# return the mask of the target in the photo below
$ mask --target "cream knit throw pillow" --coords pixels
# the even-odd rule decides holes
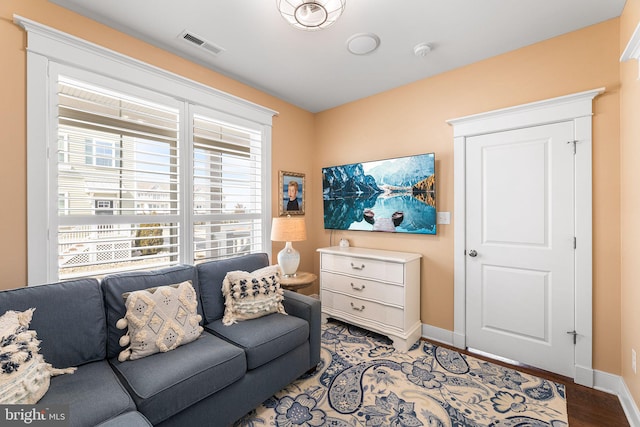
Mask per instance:
[[[44,361],[43,357],[39,352],[39,342],[36,332],[28,329],[35,308],[31,308],[23,312],[8,311],[0,317],[0,404],[36,404],[48,390],[50,383],[50,377],[61,374],[74,372],[77,368],[56,369]]]
[[[128,332],[120,340],[120,345],[127,348],[120,353],[118,359],[122,361],[139,359],[160,352],[166,352],[193,341],[199,337],[203,330],[199,323],[202,318],[197,312],[197,300],[195,291],[190,281],[186,281],[176,285],[165,286],[132,292],[124,295],[126,310],[125,318],[119,320],[116,325],[120,329],[128,328]]]
[[[278,313],[287,314],[282,303],[284,293],[280,285],[280,277],[281,271],[279,265],[275,265],[262,268],[251,273],[244,271],[232,271],[227,273],[223,282],[222,292],[225,299],[225,309],[223,319],[223,324],[228,326],[240,320],[254,319],[272,313]]]

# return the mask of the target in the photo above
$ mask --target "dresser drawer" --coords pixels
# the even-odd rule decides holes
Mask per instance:
[[[358,319],[364,319],[400,329],[404,329],[404,313],[403,309],[386,305],[380,303],[361,299],[323,289],[321,292],[321,298],[323,307],[330,308],[329,315],[335,310],[336,315],[341,315],[346,320],[354,319],[356,324]]]
[[[394,263],[371,259],[348,256],[342,256],[326,253],[321,255],[321,269],[355,276],[400,284],[404,283],[404,265],[399,263]]]
[[[323,271],[321,271],[321,279],[323,288],[329,290],[347,294],[354,297],[378,301],[400,307],[404,307],[404,286],[396,284],[383,283],[366,279]]]

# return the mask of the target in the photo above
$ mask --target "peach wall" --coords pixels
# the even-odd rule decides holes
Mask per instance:
[[[620,75],[621,85],[620,92],[621,100],[620,147],[621,163],[620,171],[621,193],[621,228],[623,232],[621,238],[621,345],[622,376],[637,405],[640,406],[640,377],[631,370],[631,350],[635,349],[640,357],[640,297],[640,289],[638,282],[640,271],[636,256],[640,251],[640,189],[637,185],[640,181],[640,171],[637,166],[640,161],[640,123],[637,118],[640,111],[640,82],[638,78],[638,61],[632,60],[621,63]],[[620,53],[622,53],[640,20],[640,0],[628,0],[620,20]]]
[[[432,151],[436,153],[437,195],[438,211],[453,211],[453,143],[452,130],[445,120],[606,86],[606,93],[596,99],[594,106],[594,264],[594,368],[613,373],[620,373],[620,321],[620,274],[619,263],[620,241],[619,202],[619,73],[618,52],[619,20],[614,19],[597,25],[404,86],[393,90],[317,114],[316,127],[315,198],[320,198],[320,183],[321,167]],[[438,234],[434,236],[354,232],[336,232],[333,237],[347,237],[356,246],[412,251],[422,254],[421,323],[453,331],[453,224],[438,226]],[[317,245],[329,245],[330,235],[319,221],[315,226],[319,237]]]
[[[13,23],[14,13],[164,69],[280,112],[273,120],[273,157],[272,166],[274,173],[272,188],[277,188],[278,169],[305,173],[312,185],[312,158],[311,153],[314,117],[311,113],[193,63],[57,6],[45,0],[3,0],[0,4],[0,51],[2,55],[0,86],[3,95],[0,99],[0,139],[3,143],[3,154],[0,158],[0,182],[4,183],[1,198],[8,202],[0,215],[0,234],[6,244],[0,245],[0,290],[22,286],[26,283],[26,101],[25,97],[26,91],[26,35],[23,29]],[[314,246],[310,241],[299,247],[304,258],[300,268],[313,269]],[[273,204],[273,215],[277,215],[277,199],[274,191]],[[313,201],[307,200],[307,207],[313,209]],[[274,244],[274,251],[280,249]]]
[[[322,227],[321,183],[320,170],[321,166],[436,151],[437,156],[438,210],[453,212],[452,130],[444,120],[604,86],[608,91],[595,101],[594,134],[594,368],[616,374],[621,373],[620,291],[620,207],[619,84],[620,67],[618,63],[619,19],[612,20],[331,110],[314,115],[257,90],[59,7],[45,0],[3,0],[0,4],[0,47],[3,57],[1,68],[0,135],[5,148],[0,164],[3,200],[10,202],[10,209],[2,209],[1,234],[7,243],[0,247],[0,289],[22,286],[26,279],[26,154],[25,92],[26,40],[24,31],[12,22],[15,13],[275,110],[280,113],[274,120],[273,139],[272,188],[277,188],[278,170],[306,173],[307,182],[306,217],[310,239],[295,245],[302,253],[301,269],[318,272],[318,258],[314,248],[328,245],[330,236]],[[332,239],[345,236],[358,246],[413,251],[422,253],[422,323],[453,330],[453,225],[439,227],[437,236],[391,235],[356,232],[336,232]],[[636,340],[638,335],[636,330],[624,332],[625,345],[640,347]],[[277,215],[277,196],[273,195],[273,215]],[[281,248],[281,244],[273,244],[274,253]],[[306,291],[317,292],[317,285]]]

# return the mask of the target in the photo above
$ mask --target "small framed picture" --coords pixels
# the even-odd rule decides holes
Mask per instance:
[[[305,175],[300,173],[280,171],[279,176],[279,186],[280,190],[279,205],[279,216],[290,215],[304,215],[305,211]]]

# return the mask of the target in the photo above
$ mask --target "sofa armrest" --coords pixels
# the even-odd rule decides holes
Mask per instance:
[[[320,361],[321,335],[321,304],[320,300],[301,294],[291,291],[285,289],[283,304],[287,313],[305,320],[309,323],[310,359],[310,369],[315,368]]]

